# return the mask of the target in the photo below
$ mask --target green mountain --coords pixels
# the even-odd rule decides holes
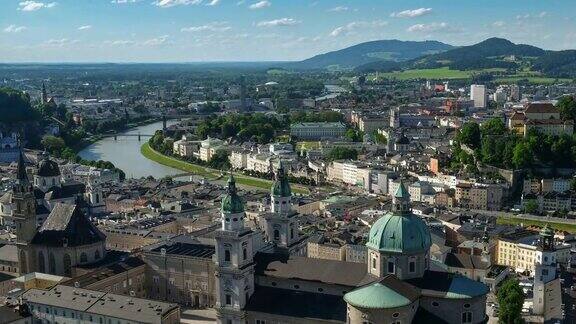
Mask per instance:
[[[432,69],[445,67],[455,70],[481,70],[498,69],[506,71],[510,74],[522,71],[528,71],[546,76],[567,78],[576,77],[576,50],[554,51],[548,51],[534,46],[522,44],[515,44],[508,40],[500,38],[491,38],[476,44],[455,48],[439,53],[423,56],[412,60],[401,62],[380,61],[370,62],[356,67],[355,71],[364,73],[373,72],[386,72],[415,69]]]
[[[287,68],[302,70],[307,69],[350,69],[365,64],[373,62],[400,62],[414,59],[423,56],[442,52],[453,48],[453,46],[436,41],[411,41],[389,40],[380,40],[362,43],[339,50],[317,55],[311,58],[298,62],[294,62],[286,64]]]

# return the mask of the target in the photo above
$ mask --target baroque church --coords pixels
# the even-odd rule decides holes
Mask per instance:
[[[70,204],[76,204],[78,200],[82,201],[81,207],[83,211],[92,214],[101,212],[104,208],[104,201],[102,195],[102,190],[98,183],[95,179],[89,179],[87,186],[79,182],[70,180],[64,181],[58,163],[50,159],[47,154],[44,154],[38,164],[36,171],[33,176],[33,193],[36,203],[35,209],[38,227],[42,225],[49,214],[55,206],[61,203]],[[13,192],[9,191],[0,198],[0,223],[4,225],[14,225],[11,216],[13,208],[12,196]],[[18,168],[23,167],[26,174],[24,154],[19,154],[18,161]]]
[[[73,266],[98,262],[105,257],[106,252],[105,245],[106,241],[105,236],[87,217],[75,201],[57,201],[50,205],[51,210],[46,219],[39,224],[37,215],[38,201],[38,192],[51,186],[51,192],[63,189],[58,184],[60,174],[57,164],[48,160],[41,163],[37,174],[34,178],[35,187],[28,177],[24,161],[24,155],[20,153],[17,169],[17,179],[10,196],[11,216],[17,238],[16,244],[17,248],[20,273],[40,272],[71,277],[73,273]]]
[[[392,211],[382,217],[372,225],[367,242],[368,258],[367,264],[308,258],[302,256],[298,247],[301,240],[291,202],[291,190],[287,177],[281,164],[271,189],[271,212],[263,214],[261,223],[266,239],[276,247],[255,251],[254,245],[256,233],[245,224],[244,204],[237,192],[234,176],[230,175],[226,197],[222,198],[221,215],[221,226],[215,237],[216,243],[216,306],[218,322],[225,324],[254,323],[354,323],[365,324],[388,323],[483,323],[487,322],[486,309],[486,296],[489,290],[487,286],[457,274],[435,271],[431,269],[429,250],[431,245],[431,237],[428,227],[421,218],[412,213],[409,193],[402,183],[393,197]]]

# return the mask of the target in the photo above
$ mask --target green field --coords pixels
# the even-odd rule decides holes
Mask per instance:
[[[141,154],[147,158],[160,164],[168,166],[176,169],[206,177],[208,179],[214,180],[220,177],[223,171],[205,167],[176,159],[172,157],[166,156],[156,151],[149,146],[148,142],[147,142],[141,146]],[[269,190],[273,182],[269,180],[246,176],[241,174],[234,173],[237,184]],[[307,194],[310,192],[306,187],[298,185],[292,185],[292,192],[300,194]]]
[[[506,73],[505,69],[494,68],[479,70],[452,70],[447,67],[441,67],[443,68],[427,69],[414,69],[383,73],[373,73],[369,75],[369,79],[376,79],[385,78],[401,80],[424,79],[470,79],[474,74],[495,72],[496,73]],[[551,84],[560,82],[563,83],[574,81],[570,79],[558,79],[544,76],[537,72],[527,70],[509,75],[502,75],[496,76],[495,82],[506,83],[515,83],[521,80],[527,79],[529,83],[538,84]]]
[[[386,78],[402,80],[419,79],[466,79],[471,77],[473,71],[450,70],[449,68],[445,67],[446,68],[426,69],[414,69],[384,73],[377,73],[373,75],[376,78]]]
[[[537,226],[542,227],[547,224],[554,229],[559,230],[565,231],[571,233],[576,233],[576,224],[569,224],[559,223],[551,221],[541,221],[529,219],[517,218],[502,217],[498,217],[497,224],[508,225],[515,225],[522,224],[525,226]]]

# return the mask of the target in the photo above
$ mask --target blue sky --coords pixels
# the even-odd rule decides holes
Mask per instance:
[[[576,0],[399,0],[220,0],[0,0],[0,62],[175,62],[222,61],[296,60],[370,40],[385,39],[418,40],[433,39],[456,45],[472,44],[489,37],[504,37],[516,42],[531,44],[548,49],[561,49],[576,48]]]

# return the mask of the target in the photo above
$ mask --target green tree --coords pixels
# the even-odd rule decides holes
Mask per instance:
[[[573,96],[564,96],[557,102],[557,107],[559,110],[562,118],[566,120],[576,120],[576,98]]]
[[[506,324],[517,324],[524,323],[521,314],[521,312],[524,300],[524,295],[517,279],[507,279],[499,289],[497,294],[497,298],[499,305],[499,323]]]
[[[461,128],[457,136],[457,140],[458,140],[462,143],[467,145],[473,149],[476,149],[480,147],[481,134],[480,129],[478,124],[474,122],[466,122]]]
[[[499,118],[493,118],[489,120],[482,124],[481,128],[481,132],[483,136],[490,135],[502,135],[507,132],[505,131],[507,130],[505,125],[503,121]]]
[[[222,150],[217,150],[208,163],[210,167],[215,169],[226,170],[230,169],[231,166],[229,160],[229,153],[225,150],[220,149]]]
[[[335,147],[329,152],[328,156],[327,156],[329,160],[333,161],[334,160],[340,160],[349,159],[353,160],[357,159],[358,153],[358,151],[354,149],[350,148],[340,147]]]
[[[524,210],[525,212],[530,214],[534,214],[538,211],[539,207],[538,203],[536,200],[532,199],[530,200],[529,200],[525,203]]]
[[[45,149],[49,151],[51,153],[55,153],[59,154],[61,150],[65,148],[67,146],[62,138],[50,135],[45,135],[47,136],[44,136],[41,142]]]
[[[513,152],[512,163],[515,168],[520,169],[528,168],[532,165],[533,161],[533,153],[530,149],[529,146],[522,142],[516,144]]]

